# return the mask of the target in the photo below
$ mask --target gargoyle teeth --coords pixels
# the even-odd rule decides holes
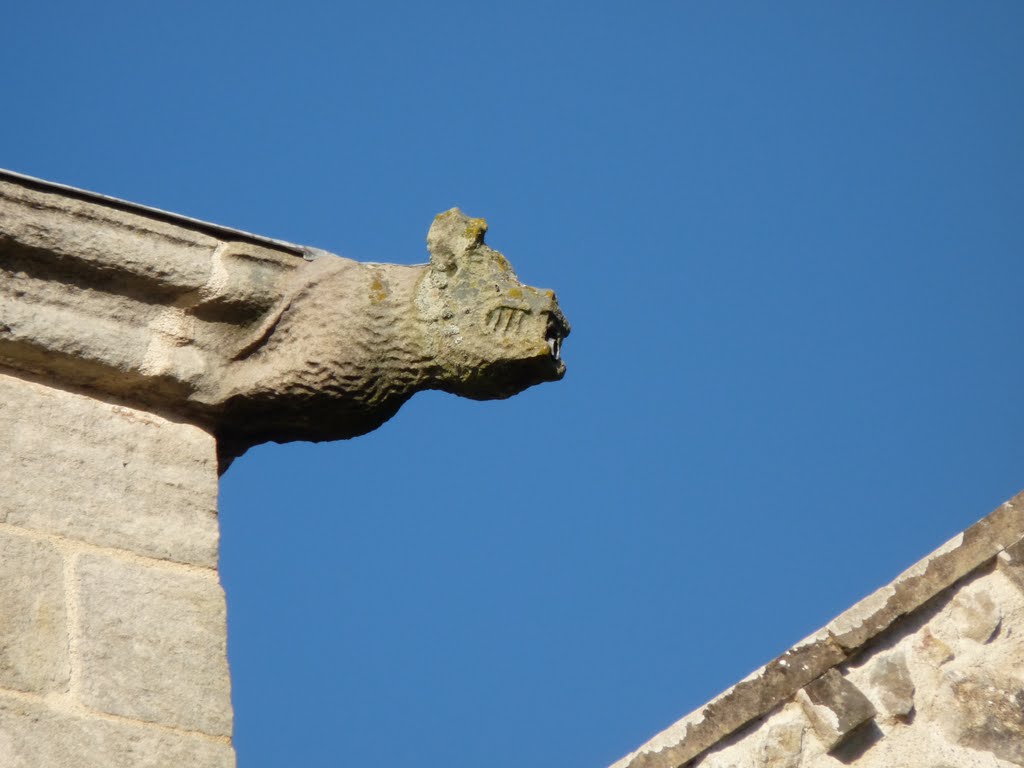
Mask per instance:
[[[550,353],[556,360],[560,360],[560,352],[562,340],[561,336],[548,336],[546,340]]]
[[[561,348],[564,337],[568,334],[568,328],[559,312],[557,317],[553,314],[549,313],[545,339],[549,348],[552,357],[556,360],[561,360]]]

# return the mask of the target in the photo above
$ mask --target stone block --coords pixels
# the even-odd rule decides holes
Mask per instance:
[[[150,413],[111,404],[0,373],[0,443],[5,447],[5,460],[0,468],[0,521],[69,537],[100,546],[120,548],[157,558],[215,568],[217,561],[218,528],[216,514],[217,484],[216,447],[212,436],[195,426],[173,422]]]
[[[944,684],[937,710],[943,730],[954,743],[977,750],[990,753],[1001,760],[1024,767],[1024,682],[1015,677],[976,667],[963,669],[951,670],[944,675]]]
[[[78,650],[81,667],[81,698],[88,707],[111,714],[216,735],[230,735],[232,724],[229,676],[226,657],[226,614],[223,592],[214,573],[157,566],[152,567],[118,558],[87,554],[81,556],[77,567],[80,607]]]
[[[891,717],[902,718],[908,717],[914,709],[915,686],[911,677],[904,654],[897,652],[872,660],[868,674],[868,679],[873,695],[873,699],[885,714]]]
[[[800,722],[789,721],[772,724],[766,730],[762,746],[759,765],[763,768],[799,768],[803,751],[804,724]]]
[[[4,768],[183,768],[235,768],[234,750],[227,741],[140,725],[91,717],[84,717],[53,710],[42,704],[0,695],[0,765]]]
[[[1002,620],[1001,610],[991,594],[983,588],[976,585],[971,585],[957,593],[946,608],[931,622],[930,626],[935,635],[955,648],[965,639],[980,643],[987,643],[996,635],[1000,628]]]
[[[951,647],[943,640],[935,635],[930,628],[926,627],[919,632],[914,641],[915,652],[928,662],[931,667],[938,668],[954,659],[955,655]]]
[[[0,532],[0,687],[23,691],[42,693],[65,689],[69,679],[68,642],[62,557],[49,543]]]
[[[797,698],[826,750],[831,750],[856,728],[876,715],[874,706],[855,685],[832,668],[823,675],[799,691]]]

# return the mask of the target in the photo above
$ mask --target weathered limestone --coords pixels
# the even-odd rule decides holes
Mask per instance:
[[[0,764],[6,768],[184,768],[233,768],[235,763],[234,751],[225,740],[132,723],[128,721],[82,716],[26,698],[18,698],[0,693]]]
[[[552,293],[521,284],[504,257],[484,244],[485,222],[452,209],[436,218],[428,233],[429,265],[366,264],[0,170],[0,487],[0,768],[231,768],[234,764],[224,596],[217,577],[217,475],[233,458],[260,441],[343,439],[365,433],[389,419],[417,390],[438,389],[477,399],[505,398],[535,384],[562,378],[561,344],[570,329]]]
[[[378,427],[418,390],[437,389],[476,399],[505,398],[535,384],[563,377],[560,346],[570,329],[552,292],[521,284],[504,257],[483,243],[487,224],[453,209],[436,217],[428,235],[431,263],[415,267],[359,263],[309,248],[271,241],[0,171],[0,364],[184,416],[217,436],[221,453],[227,460],[260,441],[347,439]]]
[[[0,531],[0,618],[0,688],[40,693],[63,690],[69,682],[68,635],[62,558],[51,542],[41,541]]]
[[[1024,581],[1020,577],[1020,554],[1024,549],[1024,493],[1003,506],[844,614],[813,636],[615,764],[614,768],[680,768],[687,766],[706,768],[838,768],[847,764],[867,768],[1006,768],[1024,765]],[[790,668],[796,650],[805,660],[800,675],[780,674],[779,667]]]
[[[226,622],[223,593],[215,570],[218,533],[216,521],[217,462],[214,438],[201,429],[143,411],[0,373],[0,441],[6,450],[0,466],[0,712],[0,766],[206,766],[224,768],[235,764],[230,743],[232,715],[226,654]]]
[[[97,554],[82,554],[76,562],[75,577],[80,598],[78,655],[81,669],[81,695],[84,705],[98,711],[213,735],[231,736],[231,710],[224,627],[226,620],[223,594],[214,571],[174,569]]]
[[[1024,684],[1018,675],[1001,673],[995,670],[981,669],[951,671],[944,676],[943,703],[948,708],[946,716],[939,720],[950,741],[981,752],[989,753],[1000,759],[1015,765],[1024,765]]]
[[[797,692],[797,698],[826,751],[836,746],[856,728],[877,714],[875,708],[862,692],[834,669],[830,670]]]
[[[914,695],[916,690],[903,653],[882,654],[872,666],[868,678],[870,694],[869,698],[877,702],[879,712],[884,716],[897,719],[910,717],[914,709]]]
[[[219,530],[216,517],[217,473],[215,438],[196,426],[171,421],[150,412],[105,403],[0,372],[0,445],[4,446],[4,480],[0,503],[0,522],[177,562],[216,567]]]

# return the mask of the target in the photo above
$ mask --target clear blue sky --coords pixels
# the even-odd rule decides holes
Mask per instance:
[[[1024,5],[1018,2],[584,3],[227,3],[12,3],[3,11],[0,166],[366,260],[421,263],[431,216],[454,205],[490,221],[489,242],[508,256],[525,282],[556,289],[574,330],[564,349],[568,376],[505,402],[475,403],[440,394],[419,395],[377,433],[346,443],[259,447],[234,464],[222,481],[222,573],[228,596],[237,744],[241,768],[380,765],[601,768],[805,636],[1024,486]]]

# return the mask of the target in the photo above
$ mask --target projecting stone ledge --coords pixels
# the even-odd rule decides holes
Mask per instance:
[[[1003,768],[1008,764],[1024,766],[1024,576],[1024,497],[1021,493],[801,643],[614,764],[613,768],[728,768],[745,764],[765,768],[837,768],[850,764],[866,768],[940,768],[953,765],[974,768]]]
[[[185,418],[215,433],[224,460],[262,441],[346,439],[377,428],[417,391],[437,389],[475,399],[503,398],[565,374],[559,349],[570,328],[552,292],[522,285],[503,256],[483,243],[487,225],[454,209],[437,216],[428,234],[430,263],[418,266],[360,263],[310,248],[275,241],[0,170],[0,365]]]

